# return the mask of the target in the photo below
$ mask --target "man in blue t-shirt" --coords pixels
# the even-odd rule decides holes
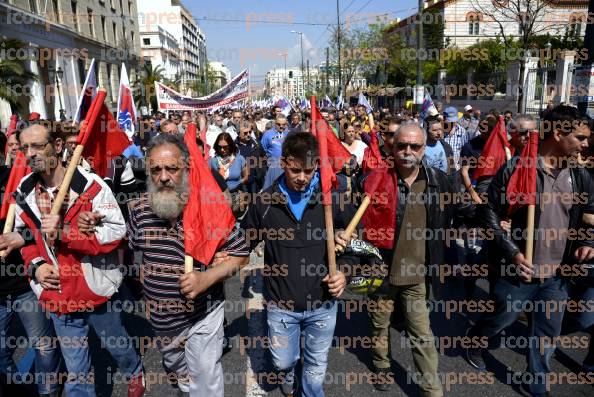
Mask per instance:
[[[261,139],[261,144],[267,156],[268,170],[266,174],[263,189],[265,189],[270,186],[283,172],[280,163],[283,142],[288,133],[288,122],[287,117],[281,114],[276,117],[274,127],[264,133]]]

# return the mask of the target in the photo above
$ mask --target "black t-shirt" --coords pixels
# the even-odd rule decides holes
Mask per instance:
[[[472,172],[476,167],[479,158],[484,148],[486,142],[480,135],[467,142],[462,148],[460,154],[460,160],[462,166],[466,165],[470,166],[469,173],[472,177]]]

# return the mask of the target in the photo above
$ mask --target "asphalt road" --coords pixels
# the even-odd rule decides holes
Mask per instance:
[[[227,333],[230,339],[231,350],[223,356],[222,362],[225,375],[225,396],[282,396],[273,379],[267,378],[271,372],[266,347],[267,339],[257,337],[266,335],[265,322],[261,301],[261,278],[259,270],[262,260],[253,255],[251,265],[226,283],[227,303],[226,307]],[[366,313],[358,311],[351,312],[348,319],[344,311],[339,310],[334,343],[330,352],[325,388],[326,396],[419,396],[419,392],[410,375],[414,366],[410,350],[402,333],[392,327],[391,332],[392,369],[395,373],[396,383],[388,393],[377,392],[368,382],[371,371],[370,353],[365,344],[365,337],[369,335]],[[470,366],[463,358],[463,350],[458,346],[448,348],[444,346],[439,356],[439,372],[442,377],[446,396],[510,396],[523,395],[514,379],[519,379],[525,367],[524,349],[499,348],[491,351],[487,364],[490,372],[481,374]],[[90,339],[97,392],[98,397],[127,396],[127,386],[123,383],[114,362],[107,351],[101,347],[95,335]],[[167,381],[159,352],[154,348],[142,349],[143,360],[147,374],[147,397],[174,397],[177,392]],[[437,340],[452,340],[451,336],[463,336],[474,315],[451,313],[448,317],[442,312],[433,312],[431,318],[432,326]],[[552,361],[552,371],[558,373],[579,372],[581,363],[586,353],[585,349],[558,348]],[[590,384],[568,384],[568,378],[552,387],[553,395],[577,397],[594,396],[594,386]],[[138,338],[152,335],[149,325],[143,313],[124,314],[124,322],[131,335]],[[453,280],[445,285],[444,299],[462,299],[462,280]],[[518,322],[507,331],[506,335],[526,335],[527,329],[525,324]],[[486,299],[485,284],[480,281],[476,299]],[[249,314],[249,322],[246,316],[246,307]]]

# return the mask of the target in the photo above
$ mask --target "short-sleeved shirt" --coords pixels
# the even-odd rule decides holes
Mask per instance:
[[[436,168],[446,173],[448,172],[448,160],[446,154],[445,149],[443,145],[440,141],[436,141],[434,145],[427,144],[425,150],[425,159],[428,166]]]
[[[279,160],[282,154],[282,145],[286,136],[287,136],[288,132],[279,132],[275,129],[272,129],[265,132],[261,140],[261,144],[268,158],[275,160]]]
[[[180,330],[192,325],[203,318],[224,301],[223,282],[215,284],[198,296],[192,301],[188,300],[181,294],[179,284],[179,276],[184,273],[184,265],[185,255],[183,221],[181,216],[173,227],[168,220],[157,217],[150,207],[147,195],[143,195],[138,203],[131,211],[128,226],[129,247],[136,253],[142,255],[143,283],[149,314],[149,320],[155,332],[170,332]],[[234,229],[221,249],[233,256],[248,256],[249,252],[244,238],[238,229]],[[195,270],[202,270],[205,266],[195,261],[194,266]]]

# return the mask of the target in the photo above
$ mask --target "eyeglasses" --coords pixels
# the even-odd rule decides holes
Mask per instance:
[[[419,151],[424,145],[423,144],[415,143],[398,142],[396,145],[397,149],[400,150],[404,150],[408,147],[410,146],[411,150],[415,151]]]
[[[288,124],[279,124],[277,123],[276,125],[281,128],[283,128],[287,127]]]
[[[33,143],[29,145],[22,145],[20,149],[20,151],[24,153],[25,154],[27,153],[29,149],[31,149],[36,152],[41,151],[45,148],[49,141],[44,142],[46,143]]]

